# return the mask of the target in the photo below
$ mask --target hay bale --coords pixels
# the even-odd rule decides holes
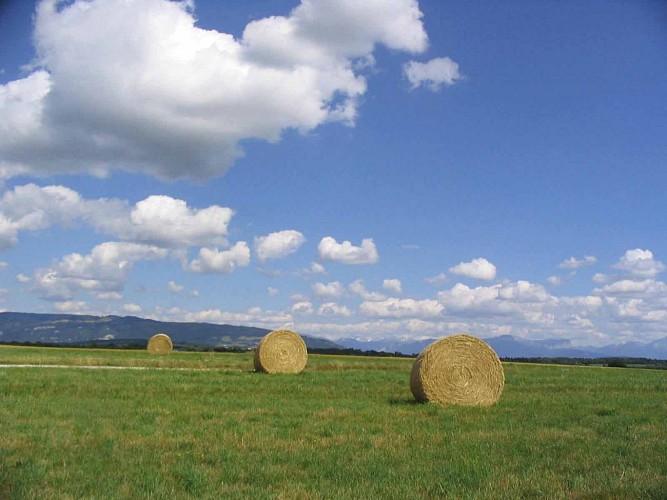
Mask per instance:
[[[147,351],[151,354],[170,354],[173,349],[173,345],[171,340],[169,336],[162,333],[158,333],[150,338],[147,345]]]
[[[289,330],[277,330],[269,333],[261,340],[255,350],[254,359],[254,366],[256,371],[261,371],[267,373],[300,373],[305,367],[307,360],[307,349],[304,341],[298,334]]]
[[[412,392],[417,401],[470,406],[485,406],[494,404],[499,398],[504,386],[504,373],[500,360],[492,348],[482,340],[468,334],[459,334],[437,340],[425,348],[416,359],[413,365],[410,384]]]

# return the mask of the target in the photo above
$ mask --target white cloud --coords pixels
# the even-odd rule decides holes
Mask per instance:
[[[332,340],[350,337],[357,337],[362,339],[383,337],[381,338],[397,338],[413,340],[418,340],[442,336],[447,333],[453,333],[462,329],[455,328],[441,321],[428,321],[412,318],[414,319],[394,320],[380,319],[372,321],[365,321],[353,323],[331,323],[320,322],[306,323],[300,322],[299,325],[303,330],[315,335],[323,336]]]
[[[161,259],[167,256],[167,250],[154,246],[141,244],[121,242],[106,242],[94,247],[90,254],[84,255],[73,253],[66,256],[52,267],[37,269],[32,280],[32,290],[47,299],[65,301],[70,300],[78,291],[86,291],[94,293],[105,292],[118,292],[123,289],[130,273],[137,261]]]
[[[627,273],[636,278],[653,278],[665,270],[665,266],[662,262],[655,260],[653,254],[650,250],[635,249],[633,250],[628,250],[613,267]]]
[[[300,301],[293,304],[291,308],[291,313],[302,314],[313,314],[313,307],[311,302],[303,300],[305,301]]]
[[[86,310],[88,308],[88,304],[84,301],[65,301],[61,302],[58,302],[54,304],[55,309],[63,313],[79,313]]]
[[[325,284],[318,282],[313,285],[312,288],[314,294],[319,297],[339,297],[343,295],[345,291],[344,286],[340,282],[336,281]]]
[[[456,283],[450,290],[442,291],[437,294],[438,300],[450,310],[467,310],[473,308],[479,309],[481,305],[482,309],[485,303],[489,303],[498,299],[498,293],[499,285],[488,287],[480,287],[472,288],[460,283]]]
[[[231,209],[214,205],[204,209],[198,210],[188,207],[185,201],[161,195],[153,195],[137,203],[130,213],[130,226],[124,231],[120,229],[119,234],[124,239],[147,242],[167,247],[203,245],[223,245],[227,243],[226,237],[228,225],[234,213]]]
[[[346,306],[338,304],[334,302],[329,302],[321,305],[318,309],[318,316],[326,316],[330,317],[333,316],[348,317],[352,315],[352,313]]]
[[[374,301],[383,300],[387,298],[382,294],[377,292],[371,292],[367,290],[364,285],[363,280],[359,279],[360,280],[356,280],[348,285],[348,289],[355,295],[359,296],[368,301]]]
[[[463,262],[454,267],[450,268],[449,271],[453,274],[481,280],[493,280],[496,276],[496,266],[484,258],[477,258],[469,262]]]
[[[250,22],[238,40],[228,34],[196,27],[192,1],[140,0],[105,0],[62,2],[47,0],[38,5],[33,36],[38,54],[36,66],[42,67],[23,79],[0,86],[0,170],[6,175],[96,171],[101,175],[110,168],[150,172],[169,179],[184,176],[204,178],[223,173],[242,152],[239,143],[246,138],[278,141],[285,129],[309,131],[326,122],[353,123],[367,82],[360,72],[369,65],[375,45],[382,44],[391,49],[416,53],[426,50],[427,39],[416,0],[377,0],[370,2],[305,0],[287,16],[274,16]]]
[[[293,322],[293,317],[289,314],[278,311],[265,311],[258,307],[253,307],[243,312],[224,311],[219,309],[208,309],[197,311],[186,311],[179,308],[172,308],[168,310],[157,310],[151,317],[158,320],[169,321],[192,322],[199,322],[219,324],[229,324],[249,326],[272,329],[276,329],[285,327],[285,325]]]
[[[261,262],[271,259],[276,259],[281,258],[296,252],[305,241],[304,235],[298,231],[292,230],[285,230],[278,232],[270,233],[269,235],[255,238],[255,250],[258,260]]]
[[[117,292],[95,292],[94,295],[97,299],[102,300],[122,300],[123,298],[122,294],[121,294]]]
[[[547,293],[543,286],[520,280],[514,283],[509,282],[486,287],[479,287],[471,288],[459,282],[448,290],[439,292],[437,296],[439,301],[444,305],[448,314],[469,316],[467,315],[515,316],[519,317],[526,314],[536,317],[542,314],[545,304],[551,304],[558,299]]]
[[[198,273],[211,273],[228,274],[233,272],[239,267],[244,267],[249,265],[250,259],[250,251],[246,242],[240,241],[228,250],[221,251],[216,248],[201,248],[198,257],[190,263],[189,270]]]
[[[514,283],[505,283],[498,287],[498,298],[502,300],[509,300],[526,303],[527,302],[545,302],[551,297],[543,286],[531,283],[524,280],[520,280]]]
[[[123,305],[123,311],[129,314],[138,314],[142,312],[142,307],[136,304],[130,303]]]
[[[184,286],[180,285],[173,281],[169,281],[167,285],[168,290],[172,293],[177,294],[183,291],[184,287]]]
[[[429,277],[425,278],[425,282],[429,284],[436,285],[442,284],[443,283],[447,281],[447,275],[444,273],[439,273],[438,275],[431,277]]]
[[[383,301],[370,301],[364,302],[360,305],[359,309],[362,314],[369,316],[375,316],[397,318],[409,317],[422,318],[439,317],[444,309],[443,305],[436,300],[425,300],[403,299],[390,298]]]
[[[554,275],[547,278],[547,282],[551,285],[554,286],[558,286],[562,284],[562,278],[558,276]]]
[[[78,223],[87,223],[99,232],[111,235],[125,241],[147,243],[170,248],[186,247],[196,245],[227,245],[228,226],[234,213],[232,209],[213,205],[203,209],[189,208],[185,201],[161,195],[150,196],[130,207],[127,201],[116,199],[84,199],[75,191],[64,186],[56,185],[41,187],[34,184],[27,184],[3,193],[0,199],[0,249],[7,249],[17,243],[19,231],[38,231],[54,226],[71,227]]]
[[[601,273],[597,273],[592,277],[592,281],[597,284],[603,284],[608,282],[612,278],[609,276]]]
[[[402,291],[402,284],[400,280],[398,279],[384,279],[383,282],[383,288],[390,291],[397,293],[401,293]]]
[[[326,270],[324,266],[318,263],[314,262],[311,265],[310,269],[309,269],[312,274],[326,274]]]
[[[272,287],[269,286],[267,289],[267,292],[270,297],[274,297],[278,295],[279,293],[279,289]]]
[[[654,293],[657,291],[667,291],[667,287],[661,282],[651,279],[646,279],[641,281],[629,280],[626,279],[615,282],[594,290],[594,293],[605,295],[615,295],[619,294],[626,295]]]
[[[98,203],[84,203],[78,193],[63,186],[47,186],[42,188],[32,184],[17,186],[11,191],[6,191],[0,199],[0,249],[7,249],[17,244],[19,231],[35,231],[47,228],[53,225],[70,226],[78,219],[82,218],[87,213],[92,217],[100,208],[112,215],[119,208],[117,203],[105,200]]]
[[[410,61],[403,65],[403,73],[410,83],[413,90],[423,85],[433,92],[439,91],[443,84],[450,86],[463,78],[459,71],[459,65],[448,57],[441,57],[432,59],[426,63],[422,63],[415,61]]]
[[[570,269],[578,269],[582,267],[592,265],[597,262],[597,258],[593,256],[584,256],[584,258],[579,260],[574,257],[569,257],[571,258],[565,260],[559,264],[559,268]]]
[[[20,283],[27,283],[31,281],[31,278],[21,273],[19,273],[16,277],[17,281]]]
[[[354,246],[350,241],[346,241],[339,243],[332,237],[327,236],[322,239],[318,246],[318,254],[319,258],[345,264],[357,265],[360,264],[373,264],[377,262],[379,258],[377,250],[374,241],[370,238],[366,238],[362,240],[361,247]]]

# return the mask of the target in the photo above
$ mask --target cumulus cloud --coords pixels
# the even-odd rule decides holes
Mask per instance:
[[[434,276],[425,278],[425,282],[432,285],[438,285],[443,283],[447,281],[447,275],[444,273],[438,273],[440,274]]]
[[[199,256],[190,263],[189,270],[198,273],[207,273],[228,274],[234,272],[237,268],[248,266],[250,261],[250,251],[246,242],[240,241],[227,250],[221,251],[216,248],[201,248],[199,252]]]
[[[37,269],[32,280],[32,290],[43,297],[52,300],[69,301],[79,291],[100,292],[118,292],[122,290],[135,264],[141,260],[151,260],[162,259],[168,255],[167,250],[154,246],[142,244],[121,242],[106,242],[94,247],[90,254],[84,255],[73,253],[66,256],[60,261],[51,267]]]
[[[386,279],[384,280],[383,281],[383,288],[389,291],[391,291],[397,293],[401,293],[402,291],[402,284],[400,280],[398,279]]]
[[[112,218],[122,210],[122,202],[110,200],[84,201],[76,191],[63,186],[50,186],[42,187],[32,184],[17,186],[12,190],[4,192],[0,198],[0,249],[9,249],[18,242],[18,232],[23,231],[37,231],[56,225],[67,227],[80,220],[87,219],[93,221],[100,220],[103,212]]]
[[[323,265],[319,264],[320,263],[312,262],[309,271],[313,274],[326,274],[326,270]]]
[[[453,274],[486,281],[493,280],[496,276],[496,266],[484,258],[477,258],[469,262],[463,262],[454,267],[450,268],[449,271]]]
[[[133,303],[123,304],[123,311],[129,314],[138,314],[142,312],[142,307],[136,304]]]
[[[442,57],[440,58],[435,58],[425,63],[421,63],[416,61],[410,61],[403,66],[403,71],[413,90],[421,86],[426,86],[430,91],[438,92],[444,84],[450,86],[463,78],[459,71],[459,65],[448,57]]]
[[[313,307],[311,301],[299,301],[293,304],[291,308],[291,313],[302,314],[313,314]]]
[[[15,186],[12,190],[4,192],[0,198],[0,249],[7,249],[17,244],[19,231],[39,231],[53,226],[70,227],[84,222],[99,232],[113,236],[125,241],[153,244],[171,248],[199,245],[227,245],[228,226],[234,213],[232,209],[215,205],[202,209],[191,208],[183,200],[161,195],[150,196],[132,206],[125,200],[113,199],[85,199],[72,189],[59,185],[41,187],[34,184]]]
[[[365,300],[370,301],[384,300],[386,298],[383,294],[376,292],[371,292],[366,289],[363,280],[359,279],[354,281],[348,285],[349,291],[355,295],[359,296]]]
[[[597,258],[593,256],[584,256],[584,259],[576,259],[575,257],[571,257],[565,260],[559,264],[559,268],[568,269],[578,269],[582,267],[592,265],[597,262]]]
[[[80,313],[88,309],[88,304],[84,301],[63,301],[61,302],[54,303],[54,306],[57,311],[64,313]]]
[[[617,281],[594,290],[594,293],[605,295],[644,295],[649,294],[653,295],[657,292],[663,292],[667,291],[667,286],[662,282],[651,279],[647,279],[639,281],[625,279]]]
[[[183,291],[184,287],[184,286],[180,285],[173,281],[169,281],[167,285],[168,289],[171,293],[177,294]]]
[[[272,330],[282,328],[293,322],[293,317],[289,314],[278,311],[264,310],[258,307],[252,307],[243,312],[227,311],[216,309],[206,309],[198,311],[187,311],[176,307],[164,310],[158,308],[151,316],[154,319],[165,321],[198,322],[220,324],[229,324],[249,326],[271,329]]]
[[[240,38],[221,32],[197,28],[192,1],[140,0],[78,0],[66,3],[48,0],[39,3],[35,19],[36,70],[25,78],[0,86],[0,170],[7,176],[23,173],[46,174],[87,171],[102,175],[111,168],[148,172],[167,178],[189,177],[204,178],[223,173],[242,152],[239,143],[245,139],[278,141],[285,129],[309,131],[327,122],[354,124],[360,99],[367,89],[363,73],[378,43],[397,51],[416,53],[426,50],[427,39],[416,0],[377,0],[370,2],[339,2],[328,0],[305,0],[286,16],[274,16],[249,22]]]
[[[459,282],[448,290],[437,293],[438,299],[450,313],[466,313],[500,315],[510,315],[519,314],[523,311],[528,311],[532,314],[542,306],[531,308],[530,304],[543,304],[556,299],[540,285],[535,284],[522,280],[513,283],[511,282],[485,287],[469,287]]]
[[[653,278],[665,270],[665,266],[662,262],[655,260],[653,254],[650,250],[635,249],[633,250],[628,250],[613,267],[627,273],[633,277],[640,278]]]
[[[612,279],[610,276],[602,273],[597,273],[592,277],[592,281],[597,284],[602,284],[606,283]]]
[[[383,301],[370,301],[364,302],[358,307],[361,313],[368,316],[375,316],[397,318],[407,317],[424,318],[435,317],[440,316],[445,307],[436,300],[426,300],[404,299],[389,298]]]
[[[352,313],[346,306],[338,304],[334,302],[328,302],[321,305],[318,309],[318,316],[333,316],[348,317],[352,315]]]
[[[319,297],[339,297],[343,295],[345,291],[344,286],[340,282],[336,281],[337,282],[329,282],[328,284],[324,284],[319,282],[314,284],[312,288],[314,294]]]
[[[298,231],[294,230],[283,230],[285,231],[274,232],[267,235],[255,238],[255,250],[258,260],[261,262],[271,259],[276,259],[284,257],[297,251],[300,246],[304,243],[305,239],[304,235]]]
[[[185,201],[161,195],[153,195],[137,203],[130,212],[130,221],[129,227],[119,229],[119,234],[122,238],[137,241],[142,241],[164,246],[222,245],[227,243],[226,237],[229,223],[234,213],[232,209],[215,205],[199,210],[188,207]]]
[[[547,277],[547,281],[550,285],[554,286],[558,286],[562,284],[562,278],[558,276],[554,275],[553,275],[548,278]]]
[[[354,246],[349,240],[339,244],[333,237],[327,236],[322,239],[318,246],[318,256],[322,259],[340,263],[353,265],[366,264],[373,264],[378,262],[379,256],[374,242],[372,238],[366,238],[362,240],[361,246]]]

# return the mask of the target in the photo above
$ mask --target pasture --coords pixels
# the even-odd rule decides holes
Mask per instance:
[[[504,363],[506,385],[498,404],[489,408],[447,407],[415,403],[409,389],[411,359],[309,355],[306,371],[298,375],[270,375],[253,372],[252,353],[174,353],[168,356],[151,356],[144,351],[0,347],[0,364],[71,365],[64,368],[0,368],[0,498],[436,498],[666,498],[667,486],[667,371]],[[162,369],[85,369],[78,366],[158,367]]]

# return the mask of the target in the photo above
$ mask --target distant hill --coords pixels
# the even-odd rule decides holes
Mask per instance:
[[[147,341],[155,333],[166,333],[176,345],[194,347],[201,346],[216,347],[253,348],[270,330],[252,327],[203,323],[185,323],[157,321],[130,316],[102,316],[59,314],[42,314],[6,312],[0,314],[0,343],[19,342],[87,345],[92,343],[103,344],[123,344]],[[325,339],[302,335],[308,349],[338,349],[342,346]]]
[[[631,342],[600,347],[587,346],[583,347],[572,347],[569,341],[560,339],[528,340],[507,335],[483,339],[503,358],[536,357],[554,358],[559,357],[578,358],[621,357],[631,357],[657,359],[667,359],[667,337],[647,343]],[[374,350],[382,352],[399,352],[405,354],[417,354],[436,339],[426,339],[421,341],[401,340],[380,340],[342,339],[337,342],[346,347],[363,350]]]
[[[104,316],[5,312],[0,314],[0,343],[19,342],[77,345],[106,344],[124,345],[145,342],[154,334],[159,332],[168,334],[177,347],[198,348],[196,347],[253,348],[270,330],[253,327],[204,323],[185,323],[157,321],[130,316]],[[568,341],[559,339],[529,340],[507,335],[483,339],[503,358],[561,357],[572,358],[629,357],[667,360],[667,337],[648,343],[631,342],[600,347],[572,347]],[[370,351],[416,355],[437,338],[418,341],[385,339],[368,340],[347,338],[334,342],[321,338],[304,335],[300,333],[309,349],[325,349],[338,350],[348,348]]]

